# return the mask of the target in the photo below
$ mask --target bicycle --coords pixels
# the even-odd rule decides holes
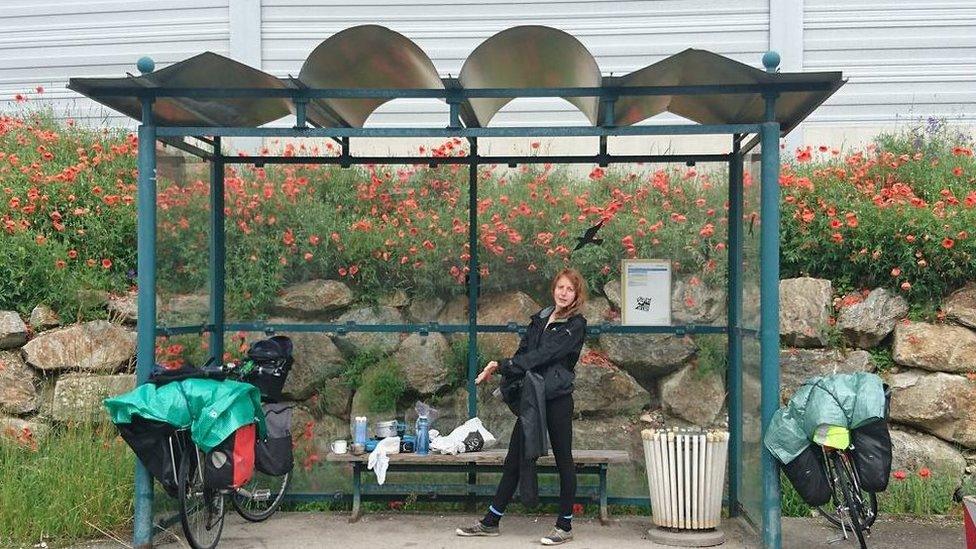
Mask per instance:
[[[244,486],[217,490],[207,487],[204,475],[204,461],[208,456],[192,442],[188,428],[175,431],[169,440],[171,460],[180,455],[180,464],[173,464],[181,524],[188,544],[194,549],[213,549],[218,544],[222,531],[226,509],[225,496],[230,496],[232,506],[241,517],[252,522],[261,522],[271,517],[281,505],[292,474],[288,471],[282,475],[267,475],[255,470],[250,480]],[[244,382],[253,375],[284,375],[279,367],[263,367],[252,363],[253,369],[237,370],[238,365],[230,364],[217,368],[203,369],[209,378],[233,377]]]
[[[848,538],[848,527],[854,535],[861,549],[867,549],[865,538],[870,535],[870,530],[878,515],[877,494],[862,489],[858,471],[854,463],[854,447],[850,441],[850,431],[844,427],[836,426],[822,426],[814,436],[814,442],[820,445],[825,458],[823,462],[831,493],[830,504],[834,510],[825,509],[826,505],[817,507],[818,512],[842,531],[842,537],[830,543]]]

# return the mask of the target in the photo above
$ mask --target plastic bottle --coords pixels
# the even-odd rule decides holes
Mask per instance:
[[[363,416],[355,417],[354,439],[354,443],[359,444],[365,444],[367,436],[367,418]]]
[[[418,455],[429,455],[429,419],[425,416],[419,416],[416,425],[416,434],[415,453]]]

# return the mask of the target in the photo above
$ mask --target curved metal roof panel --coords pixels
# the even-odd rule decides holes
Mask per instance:
[[[344,30],[325,40],[310,53],[301,70],[298,80],[307,87],[339,89],[445,89],[432,61],[419,46],[401,34],[379,25],[363,25]],[[320,126],[343,126],[362,127],[372,111],[391,99],[341,99],[325,98],[310,101],[309,120]]]
[[[67,87],[136,119],[141,119],[141,96],[153,95],[156,124],[167,126],[208,127],[257,127],[297,111],[296,103],[307,101],[306,119],[316,126],[362,127],[377,107],[398,96],[431,97],[459,101],[459,114],[467,127],[487,126],[499,110],[519,94],[536,97],[559,93],[591,93],[595,95],[563,97],[581,111],[592,125],[627,126],[667,111],[701,124],[738,124],[764,121],[764,92],[777,93],[775,116],[785,135],[844,84],[841,73],[771,73],[704,50],[689,49],[624,76],[603,78],[595,59],[580,41],[561,30],[542,26],[518,26],[500,32],[483,41],[466,60],[457,79],[441,78],[431,60],[416,43],[399,33],[375,24],[348,28],[326,39],[310,53],[297,78],[281,79],[218,54],[207,52],[142,76],[122,78],[73,78]],[[610,104],[596,95],[613,101],[613,122],[602,109]]]
[[[789,82],[836,83],[836,87],[828,91],[788,91],[779,93],[776,102],[776,119],[782,124],[784,134],[794,127],[843,83],[839,73],[771,73],[705,50],[688,49],[677,54],[620,78],[617,84],[622,87],[650,86],[757,85]],[[699,94],[695,95],[621,96],[614,104],[614,122],[619,125],[630,125],[667,111],[701,124],[721,124],[758,123],[764,121],[765,105],[762,94],[751,92],[739,94]]]
[[[250,88],[283,89],[287,86],[278,78],[226,57],[210,52],[206,52],[140,77],[112,78],[72,78],[69,88],[78,91],[111,108],[136,119],[141,119],[141,102],[136,95],[124,96],[105,94],[115,88],[141,87],[162,89],[169,88]],[[256,97],[218,98],[158,97],[153,106],[154,117],[158,124],[172,126],[259,126],[288,115],[290,102],[285,98],[262,98]]]
[[[484,41],[468,56],[460,72],[459,81],[465,89],[489,88],[600,87],[602,78],[597,62],[585,46],[574,37],[560,30],[542,26],[519,26],[501,31]],[[479,126],[487,126],[493,116],[513,98],[478,98],[468,100],[473,114]],[[565,99],[578,108],[594,126],[598,123],[598,97],[569,97]]]

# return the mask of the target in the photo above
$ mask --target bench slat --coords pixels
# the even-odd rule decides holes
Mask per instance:
[[[391,463],[404,464],[414,464],[463,465],[468,464],[499,465],[503,464],[507,449],[492,449],[490,450],[454,455],[430,454],[426,456],[420,456],[414,453],[393,454],[389,456]],[[617,463],[627,463],[631,460],[627,451],[617,450],[573,450],[573,456],[574,462],[582,464]],[[359,462],[365,463],[368,459],[368,454],[363,454],[358,456],[350,454],[334,454],[330,452],[325,459],[330,462],[346,462],[350,463]],[[540,458],[537,463],[543,465],[554,465],[554,458],[551,454]]]

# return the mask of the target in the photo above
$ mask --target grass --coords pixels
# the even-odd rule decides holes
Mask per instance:
[[[111,427],[80,424],[56,428],[52,433],[36,443],[18,443],[5,438],[0,439],[0,526],[0,547],[27,547],[43,542],[59,545],[94,537],[106,537],[106,532],[124,539],[130,527],[132,514],[134,462],[132,453]]]

